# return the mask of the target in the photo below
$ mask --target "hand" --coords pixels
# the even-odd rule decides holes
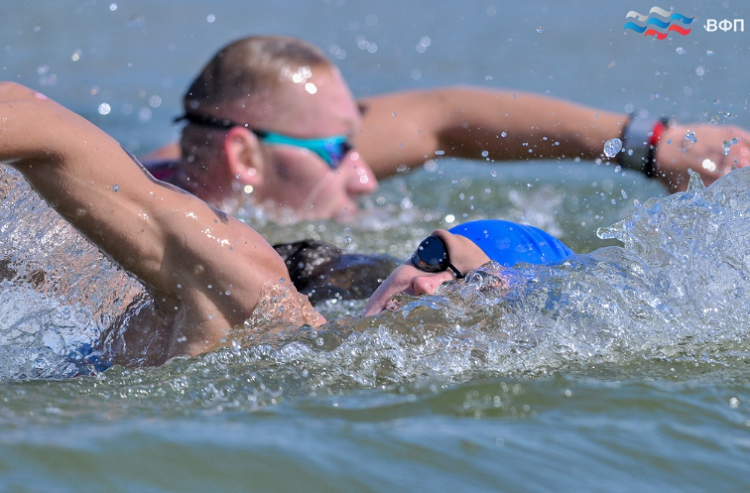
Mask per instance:
[[[696,125],[673,125],[664,131],[656,152],[656,176],[672,192],[685,190],[689,180],[688,170],[692,170],[700,174],[706,186],[731,171],[733,167],[741,168],[750,165],[750,132],[735,126],[720,126],[705,124]],[[730,151],[725,155],[725,147]]]

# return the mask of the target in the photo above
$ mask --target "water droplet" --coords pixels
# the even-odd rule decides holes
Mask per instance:
[[[704,67],[700,66],[699,66],[697,67],[696,67],[695,71],[698,76],[702,76],[705,74],[705,70]]]
[[[728,155],[730,153],[731,149],[732,142],[727,140],[726,139],[723,143],[723,151],[724,155]]]
[[[497,172],[495,170],[491,170],[490,173],[492,177],[496,177],[497,176]]]
[[[350,236],[346,236],[344,239],[345,243],[349,244],[350,243],[352,242],[352,238]]]
[[[397,113],[395,111],[391,114],[394,116],[397,116]]]
[[[98,109],[98,113],[102,115],[106,115],[110,113],[111,109],[110,105],[106,103],[103,103],[99,105]]]
[[[507,138],[507,133],[503,131],[501,134],[501,137],[505,138],[506,136]]]
[[[110,3],[109,9],[110,11],[114,11],[117,10],[117,5],[116,3],[112,3],[111,5]]]
[[[544,31],[544,26],[541,25],[537,27],[536,31],[539,33],[543,33]]]
[[[698,140],[695,134],[692,130],[688,130],[685,135],[685,139],[693,143],[696,143]]]
[[[484,150],[483,150],[481,154],[483,158],[484,157],[488,157],[489,153],[488,151]]]
[[[622,142],[619,138],[615,138],[607,141],[604,146],[604,153],[608,158],[612,158],[616,156],[620,152],[622,148]]]
[[[207,22],[212,23],[216,20],[216,19],[215,15],[211,14],[209,14],[206,19],[207,19]]]
[[[707,56],[713,56],[714,52],[711,50],[707,50],[706,52]]]
[[[115,192],[119,192],[120,188],[119,185],[116,184],[112,186],[112,190]]]
[[[686,50],[682,47],[678,47],[676,48],[676,52],[678,55],[682,55],[686,53]]]

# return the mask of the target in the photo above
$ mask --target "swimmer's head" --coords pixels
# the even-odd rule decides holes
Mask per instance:
[[[375,292],[366,305],[362,315],[373,315],[385,309],[394,297],[402,293],[414,296],[433,294],[442,283],[462,278],[490,260],[506,267],[512,267],[518,263],[543,264],[555,262],[573,254],[569,248],[552,236],[536,228],[501,220],[481,220],[464,223],[449,230],[436,230],[421,243],[411,258],[398,267]]]
[[[221,48],[206,65],[190,86],[183,99],[184,112],[210,113],[214,110],[243,104],[249,100],[268,97],[286,78],[293,79],[295,75],[304,84],[318,68],[334,69],[333,65],[323,52],[316,47],[299,39],[279,36],[250,36],[232,42]],[[229,119],[231,115],[212,115]]]
[[[377,180],[369,166],[357,151],[355,137],[360,134],[362,121],[361,109],[338,70],[319,49],[300,40],[284,37],[258,36],[239,40],[221,49],[198,76],[184,97],[185,126],[181,141],[181,170],[189,175],[182,180],[189,190],[205,200],[219,203],[229,200],[248,202],[261,206],[272,216],[302,219],[350,219],[358,209],[358,197],[376,191]]]
[[[472,221],[450,228],[450,233],[468,238],[486,254],[488,258],[505,267],[511,267],[519,263],[544,264],[554,262],[573,254],[571,250],[561,242],[547,233],[535,227],[517,224],[509,221],[491,219]]]

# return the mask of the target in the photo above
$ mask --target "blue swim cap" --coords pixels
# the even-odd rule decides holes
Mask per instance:
[[[557,261],[574,254],[564,243],[536,227],[517,224],[509,221],[488,219],[484,220],[471,221],[454,227],[448,232],[466,237],[480,247],[490,259],[506,267],[511,267],[520,262],[535,264],[547,264]]]

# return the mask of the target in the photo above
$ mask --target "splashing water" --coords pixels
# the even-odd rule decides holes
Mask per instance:
[[[369,388],[435,378],[451,381],[494,375],[534,376],[594,365],[642,365],[646,362],[710,362],[723,365],[725,353],[746,354],[750,312],[746,309],[750,275],[747,212],[750,201],[750,171],[734,171],[707,189],[694,174],[688,191],[641,204],[629,218],[599,233],[602,238],[618,238],[624,247],[608,247],[549,266],[522,265],[509,271],[491,263],[471,274],[465,282],[447,283],[435,295],[416,298],[401,296],[399,309],[361,320],[354,316],[362,305],[339,306],[338,318],[318,329],[291,331],[283,339],[245,347],[237,353],[212,353],[185,365],[203,370],[217,364],[252,368],[254,377],[264,382],[263,392],[275,387],[280,394],[302,392],[333,392],[354,386]]]
[[[694,131],[690,130],[687,130],[685,136],[685,140],[686,140],[692,143],[697,143],[698,140]]]
[[[736,170],[706,189],[695,174],[687,191],[639,204],[629,218],[599,232],[599,237],[620,239],[624,247],[608,247],[549,266],[521,265],[509,270],[490,263],[470,275],[466,281],[444,284],[435,295],[416,298],[401,296],[399,309],[368,318],[357,318],[362,302],[339,303],[325,308],[329,323],[315,330],[309,327],[265,334],[261,315],[251,329],[264,337],[244,337],[200,358],[180,358],[163,369],[163,376],[179,393],[189,381],[210,379],[212,389],[230,402],[238,400],[251,407],[275,402],[280,396],[303,392],[333,392],[346,387],[371,387],[435,377],[459,382],[477,375],[537,375],[601,363],[626,365],[648,361],[719,361],[727,350],[745,354],[750,316],[746,307],[750,283],[750,249],[745,238],[750,234],[746,211],[750,208],[750,170]],[[77,298],[41,293],[49,318],[19,303],[20,295],[4,295],[3,311],[30,322],[32,336],[19,337],[17,326],[3,320],[0,331],[2,353],[13,358],[15,366],[5,363],[0,370],[0,378],[53,375],[60,357],[47,333],[60,334],[62,325],[55,313],[65,307],[75,313],[64,328],[79,341],[96,334],[103,324],[98,321],[122,311],[123,303],[109,308],[101,292],[119,290],[119,273],[105,267],[103,275],[85,271],[75,282],[77,289],[99,292],[77,312]],[[138,381],[142,371],[114,368],[101,376]],[[28,263],[41,254],[36,237],[26,243]],[[46,355],[23,367],[16,362],[31,351]],[[22,237],[27,232],[9,232],[5,219],[0,230],[6,239]],[[70,255],[72,246],[59,246],[60,254]],[[208,390],[198,384],[196,396]],[[104,279],[103,290],[93,279]],[[195,398],[216,400],[215,395]]]
[[[10,377],[55,377],[77,372],[64,356],[97,338],[142,291],[139,285],[119,270],[41,200],[17,172],[2,168],[0,175],[0,287],[0,379]]]

